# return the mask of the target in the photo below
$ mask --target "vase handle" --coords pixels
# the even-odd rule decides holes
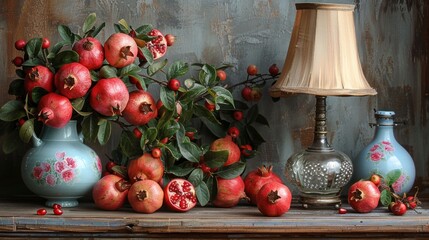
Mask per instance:
[[[43,141],[39,138],[37,136],[35,132],[33,132],[32,137],[32,143],[34,147],[38,147],[42,145]]]

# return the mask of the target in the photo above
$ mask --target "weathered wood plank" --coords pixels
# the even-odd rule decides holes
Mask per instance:
[[[128,206],[118,211],[104,211],[96,209],[92,203],[83,203],[79,207],[64,209],[64,214],[56,217],[49,209],[47,215],[43,216],[36,215],[36,210],[43,206],[37,203],[20,202],[16,203],[10,202],[2,202],[0,208],[0,235],[20,234],[24,233],[51,234],[62,234],[66,233],[79,234],[119,234],[123,236],[145,234],[179,234],[190,233],[198,235],[203,233],[220,234],[242,234],[247,235],[251,234],[296,235],[348,235],[353,233],[377,235],[381,232],[387,235],[408,233],[414,236],[429,236],[429,209],[419,209],[420,214],[410,210],[405,216],[393,216],[383,208],[379,208],[373,212],[366,214],[355,213],[350,209],[349,213],[340,216],[335,209],[321,210],[305,210],[295,206],[287,213],[281,217],[272,218],[262,216],[255,206],[240,206],[228,209],[223,209],[208,207],[199,207],[185,213],[176,213],[165,210],[161,210],[153,214],[142,214],[133,212]]]

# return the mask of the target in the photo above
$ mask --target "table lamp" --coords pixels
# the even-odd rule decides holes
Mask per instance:
[[[310,94],[316,96],[316,108],[314,138],[311,146],[300,152],[294,154],[286,161],[285,172],[286,178],[299,189],[301,203],[304,208],[333,206],[337,208],[341,207],[341,190],[349,181],[353,172],[352,160],[345,154],[332,148],[327,140],[326,96],[356,96],[377,95],[376,91],[369,85],[362,71],[356,42],[355,29],[353,15],[354,5],[340,4],[296,3],[297,12],[289,46],[282,72],[279,78],[271,88],[270,93],[272,97],[285,97],[295,94]]]

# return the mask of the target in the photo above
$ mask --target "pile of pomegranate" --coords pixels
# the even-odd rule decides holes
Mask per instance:
[[[263,96],[262,91],[265,84],[279,76],[279,70],[275,64],[269,67],[268,73],[260,73],[255,65],[250,64],[247,69],[247,79],[238,82],[228,79],[227,71],[232,65],[215,66],[210,64],[188,63],[181,61],[169,62],[165,57],[169,48],[175,45],[175,35],[163,33],[151,25],[142,25],[135,28],[122,19],[114,25],[115,33],[107,35],[106,41],[96,37],[104,29],[105,23],[97,25],[96,14],[89,14],[77,34],[64,24],[57,27],[61,40],[54,44],[46,37],[16,40],[15,45],[18,55],[11,61],[16,67],[17,78],[10,83],[8,93],[15,97],[0,108],[1,134],[8,134],[7,139],[21,139],[25,144],[29,142],[33,133],[39,133],[44,125],[59,129],[75,119],[86,143],[97,143],[104,146],[109,141],[115,127],[120,129],[119,141],[108,156],[105,174],[93,188],[94,201],[99,208],[109,210],[119,209],[127,201],[136,212],[152,213],[165,205],[170,209],[178,211],[188,211],[197,204],[204,206],[208,204],[218,207],[234,207],[243,199],[247,199],[243,177],[247,161],[254,157],[258,148],[264,141],[256,126],[268,126],[268,121],[259,113],[258,102]],[[290,193],[281,186],[273,185],[260,198],[268,198],[277,203],[290,198]],[[22,145],[6,140],[1,148],[7,153],[18,150]],[[233,99],[232,90],[240,89],[242,99]],[[256,192],[248,196],[253,199]]]

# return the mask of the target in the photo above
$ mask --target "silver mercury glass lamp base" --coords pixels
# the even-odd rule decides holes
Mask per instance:
[[[341,189],[350,181],[353,171],[353,167],[351,159],[345,154],[339,151],[335,150],[328,144],[326,136],[326,97],[322,96],[316,96],[316,124],[314,140],[312,145],[307,149],[293,155],[287,160],[285,168],[285,174],[288,180],[297,186],[300,192],[300,202],[304,208],[319,208],[332,207],[339,208],[341,205]]]

